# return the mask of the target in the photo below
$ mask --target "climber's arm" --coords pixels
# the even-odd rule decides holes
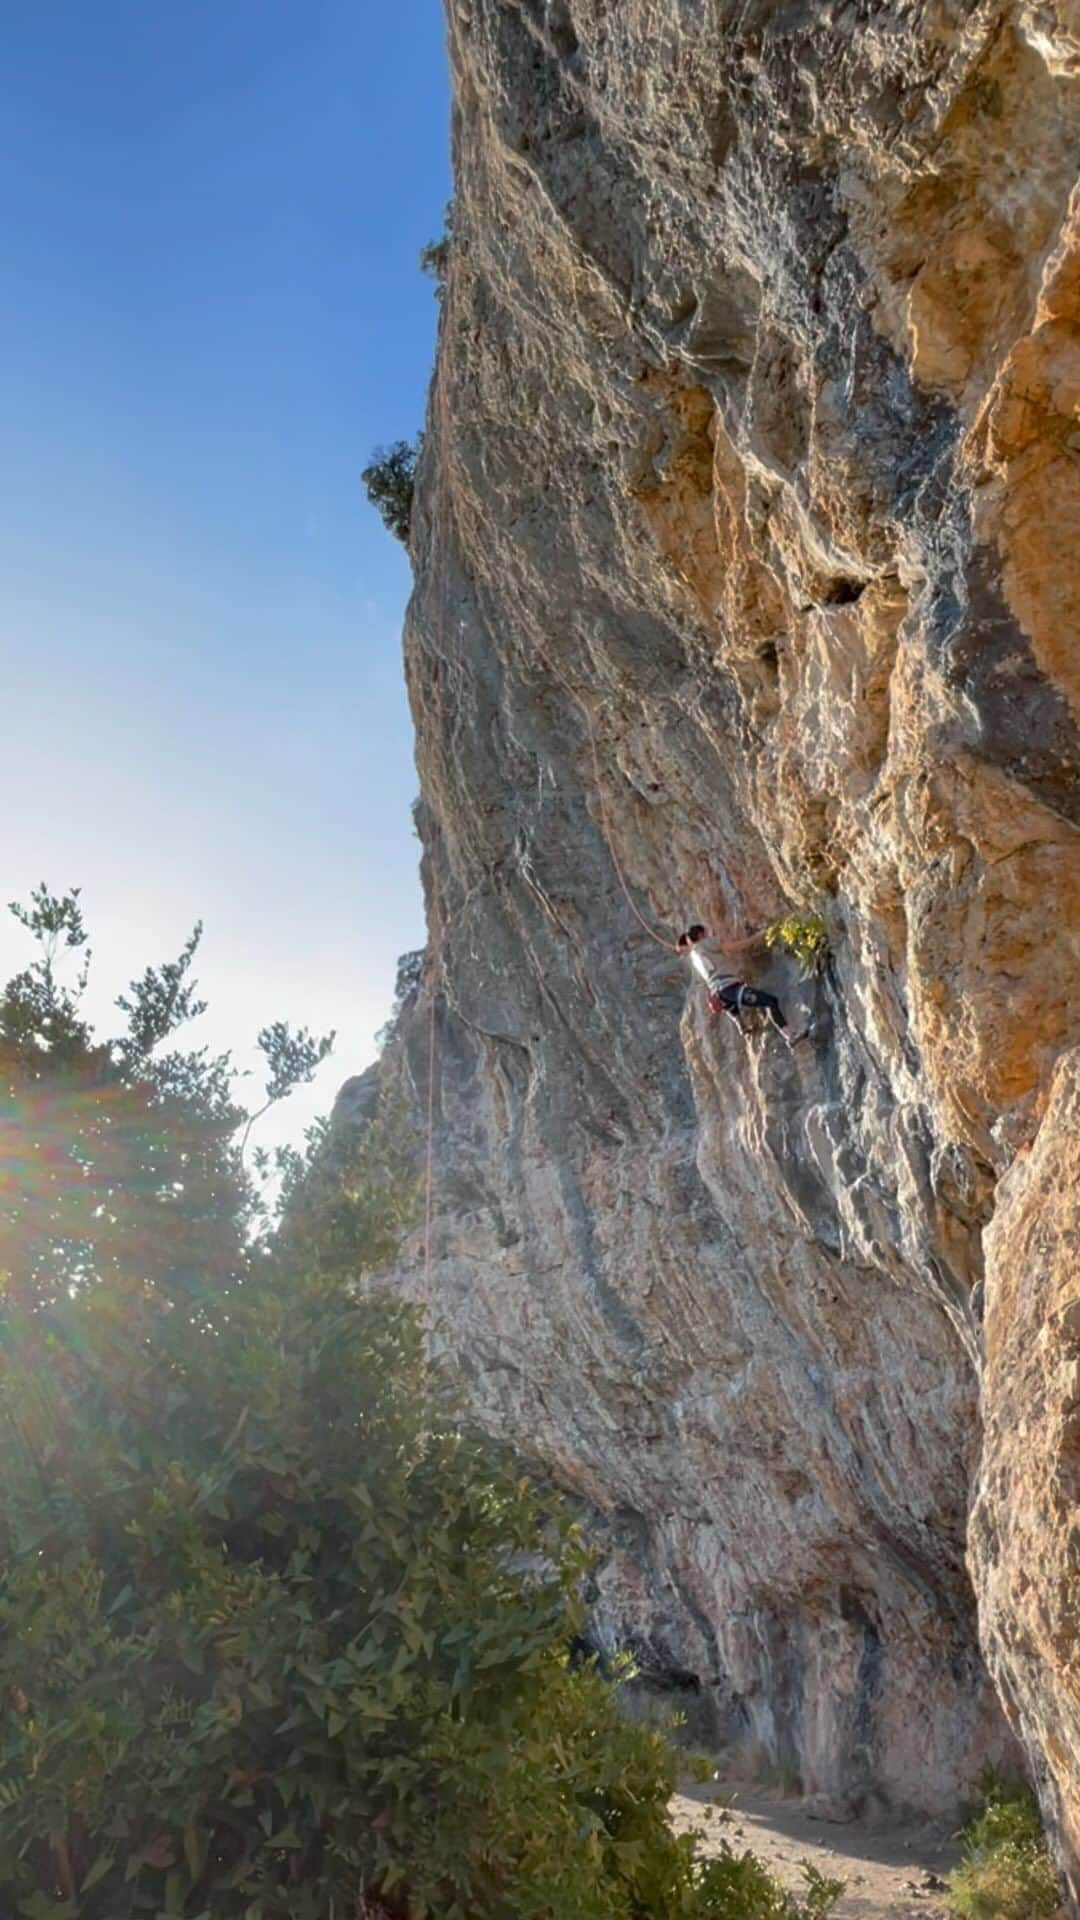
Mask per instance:
[[[718,938],[714,939],[712,943],[725,953],[730,953],[747,951],[765,944],[763,928],[742,939],[733,941],[722,940]]]
[[[729,910],[718,882],[709,854],[703,853],[701,857],[709,921],[712,926],[722,926],[729,917]],[[763,943],[763,930],[759,930],[738,940],[728,940],[717,934],[710,934],[708,942],[711,949],[722,954],[728,954],[748,951]]]

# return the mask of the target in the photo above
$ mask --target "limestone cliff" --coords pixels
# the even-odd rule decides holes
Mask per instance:
[[[411,541],[417,578],[405,644],[420,769],[430,943],[426,982],[404,1021],[399,1064],[424,1113],[430,996],[437,1014],[433,1324],[463,1366],[477,1413],[587,1502],[607,1555],[598,1578],[597,1629],[704,1695],[721,1736],[751,1757],[798,1769],[807,1791],[939,1809],[1010,1744],[1003,1697],[1075,1868],[1080,1831],[1076,1626],[1077,1292],[1075,1053],[1080,1027],[1079,653],[1080,18],[1073,0],[449,0],[456,190],[452,259]],[[781,952],[753,972],[813,1034],[801,1048],[715,1020],[631,911],[618,874],[641,915],[668,942],[692,918],[741,934],[796,908],[825,917],[830,963],[808,984]]]

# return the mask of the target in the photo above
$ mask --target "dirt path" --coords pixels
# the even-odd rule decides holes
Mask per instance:
[[[738,1853],[750,1849],[785,1885],[801,1887],[800,1862],[809,1861],[824,1875],[847,1882],[847,1890],[833,1911],[834,1920],[945,1920],[942,1881],[959,1857],[959,1849],[946,1830],[927,1826],[883,1829],[854,1821],[840,1825],[815,1816],[798,1799],[759,1789],[723,1785],[720,1790],[731,1805],[727,1813],[708,1804],[718,1788],[700,1789],[688,1784],[673,1802],[673,1821],[678,1831],[694,1829],[703,1834],[703,1851],[716,1850],[725,1839]]]

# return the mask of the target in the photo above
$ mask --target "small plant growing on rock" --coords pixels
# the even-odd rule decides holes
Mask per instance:
[[[388,530],[406,545],[409,537],[416,471],[423,440],[421,433],[413,444],[401,439],[388,448],[377,447],[361,477],[368,499],[378,512]]]
[[[454,206],[452,200],[447,206],[444,218],[444,231],[438,239],[427,243],[420,251],[419,260],[421,271],[433,279],[436,284],[436,298],[442,298],[449,271],[454,238]]]
[[[454,250],[454,203],[451,199],[442,218],[442,231],[436,240],[429,240],[429,244],[421,249],[421,273],[427,273],[435,283],[436,300],[442,300],[442,294],[450,268],[450,256]]]
[[[419,261],[422,272],[436,282],[437,297],[441,297],[449,266],[450,238],[445,233],[437,240],[426,243],[420,250]]]
[[[799,966],[802,978],[807,979],[819,976],[823,972],[829,953],[828,933],[823,919],[815,914],[791,914],[766,928],[762,936],[769,950],[778,947],[792,956]]]
[[[949,1901],[954,1911],[966,1920],[1049,1920],[1060,1908],[1060,1888],[1044,1838],[1037,1805],[1031,1794],[1010,1792],[1001,1782],[988,1775],[983,1781],[984,1809],[962,1832],[964,1855],[961,1865],[949,1876]]]

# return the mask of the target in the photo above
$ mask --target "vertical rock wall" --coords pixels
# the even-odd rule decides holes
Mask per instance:
[[[1063,1059],[1051,1086],[1048,1107],[1030,1154],[1021,1154],[1001,1183],[987,1242],[984,1400],[986,1419],[978,1493],[971,1526],[971,1559],[980,1594],[985,1646],[1009,1716],[1027,1742],[1074,1903],[1080,1902],[1080,1634],[1080,1057],[1075,1050]]]
[[[1011,1741],[982,1659],[966,1553],[983,1379],[989,1436],[972,1561],[991,1666],[1075,1850],[1076,1715],[1047,1701],[1067,1685],[1074,1619],[1064,1599],[1043,1617],[1041,1558],[1061,1594],[1075,1574],[1071,1523],[1073,1228],[1032,1252],[1070,1123],[1065,1062],[1079,1035],[1077,301],[1078,23],[1073,5],[842,0],[449,0],[456,180],[453,249],[412,539],[417,578],[405,649],[417,730],[431,947],[426,987],[402,1026],[399,1067],[425,1105],[428,995],[437,994],[438,1062],[433,1323],[464,1369],[476,1411],[589,1504],[608,1552],[598,1583],[598,1631],[635,1645],[647,1667],[698,1687],[721,1734],[749,1757],[799,1769],[806,1790],[938,1809]],[[665,940],[695,917],[740,933],[795,909],[824,915],[831,959],[812,983],[780,952],[752,971],[813,1034],[801,1049],[709,1019],[676,963],[630,912],[615,861],[637,908]],[[1017,1465],[1021,1430],[1039,1461],[1033,1479]],[[1057,1330],[1025,1361],[1046,1313]]]

